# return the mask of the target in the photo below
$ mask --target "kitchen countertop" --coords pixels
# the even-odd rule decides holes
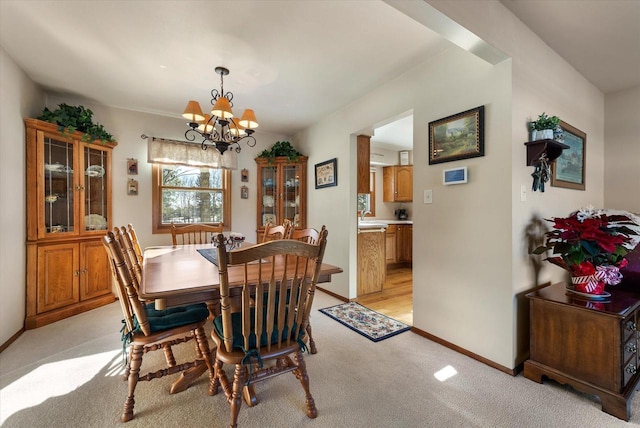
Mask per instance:
[[[372,231],[375,229],[379,229],[383,231],[390,225],[411,225],[413,224],[412,220],[381,219],[366,218],[363,222],[358,221],[358,230],[366,230]]]
[[[386,219],[366,218],[365,221],[375,222],[380,223],[384,223],[388,225],[393,224],[407,224],[412,225],[414,221],[410,220],[409,220]]]

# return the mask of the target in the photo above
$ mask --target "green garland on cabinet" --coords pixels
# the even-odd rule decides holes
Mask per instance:
[[[269,163],[273,163],[276,157],[284,156],[290,161],[296,162],[299,156],[303,155],[295,149],[288,141],[277,141],[270,149],[266,149],[259,154],[258,157],[265,158],[269,158]]]
[[[93,123],[92,118],[93,112],[83,106],[71,106],[61,102],[58,109],[52,111],[45,107],[42,114],[37,119],[53,123],[58,125],[60,131],[65,135],[72,134],[76,131],[83,132],[82,141],[87,142],[99,140],[104,144],[108,142],[115,142],[113,136],[104,129],[103,125],[97,123]]]

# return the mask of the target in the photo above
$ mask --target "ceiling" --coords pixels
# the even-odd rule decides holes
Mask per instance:
[[[449,41],[382,1],[293,1],[283,0],[230,2],[130,0],[126,1],[0,0],[0,44],[32,80],[49,92],[85,98],[100,104],[179,118],[189,98],[198,100],[205,109],[209,102],[211,89],[219,89],[221,78],[213,71],[217,65],[231,69],[224,82],[225,91],[234,92],[234,108],[237,114],[245,108],[254,108],[262,130],[291,135],[325,117],[381,84],[450,47]],[[526,0],[500,0],[548,44],[605,93],[640,85],[640,1],[636,0]],[[394,144],[401,148],[411,147],[412,137],[411,118],[409,113],[403,116],[404,120],[375,131],[373,142]]]

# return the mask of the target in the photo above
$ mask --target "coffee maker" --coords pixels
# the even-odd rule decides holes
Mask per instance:
[[[394,211],[394,213],[398,220],[407,220],[408,218],[408,214],[406,209],[398,209]]]

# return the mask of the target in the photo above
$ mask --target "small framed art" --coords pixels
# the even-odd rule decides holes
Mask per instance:
[[[138,195],[138,181],[133,179],[129,179],[127,183],[127,194],[130,195]]]
[[[128,175],[137,175],[138,173],[138,161],[137,159],[129,158],[127,161],[127,171]]]
[[[316,164],[315,165],[315,187],[316,189],[334,186],[337,186],[337,158],[335,158]]]
[[[247,186],[241,186],[241,199],[248,199],[249,196],[248,195],[249,190]]]

